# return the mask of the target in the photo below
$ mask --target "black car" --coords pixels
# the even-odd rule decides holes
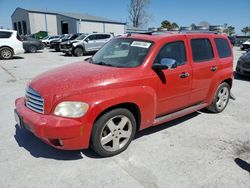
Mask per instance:
[[[250,51],[248,51],[248,52],[242,55],[239,59],[237,63],[236,69],[236,73],[240,75],[246,76],[250,76]]]
[[[65,42],[68,41],[73,40],[79,36],[81,35],[81,33],[77,33],[75,34],[71,34],[67,35],[60,39],[52,41],[50,45],[50,48],[52,48],[59,52],[60,50],[60,46],[61,42]]]
[[[44,46],[42,42],[34,38],[23,36],[22,37],[23,47],[25,51],[25,52],[36,53],[38,49],[39,50],[40,50],[44,49]]]

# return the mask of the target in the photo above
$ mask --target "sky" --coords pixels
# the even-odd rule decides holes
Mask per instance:
[[[246,26],[250,26],[250,0],[151,0],[148,10],[152,18],[146,27],[160,27],[162,20],[168,20],[171,22],[175,22],[180,26],[190,26],[192,22],[197,25],[202,21],[206,21],[212,25],[222,25],[226,23],[235,27],[236,33],[241,33],[241,29]],[[87,13],[93,15],[107,18],[118,21],[129,22],[128,15],[128,5],[131,0],[0,0],[0,27],[12,29],[11,19],[11,15],[17,7],[29,9],[33,9],[57,11],[81,13]]]

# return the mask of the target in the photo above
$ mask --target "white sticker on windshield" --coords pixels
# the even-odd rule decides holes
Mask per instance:
[[[131,46],[145,48],[149,48],[151,44],[151,43],[139,41],[133,41],[131,45]]]

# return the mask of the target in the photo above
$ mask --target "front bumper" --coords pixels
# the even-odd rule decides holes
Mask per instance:
[[[250,76],[250,67],[248,68],[243,67],[243,65],[238,63],[236,67],[236,73],[240,74],[238,75],[246,76]]]
[[[66,118],[60,117],[53,115],[46,115],[34,112],[25,106],[25,98],[20,98],[15,101],[16,108],[15,110],[19,116],[21,120],[22,124],[26,129],[30,131],[36,136],[48,144],[54,147],[59,149],[70,150],[74,150],[88,148],[89,140],[86,136],[84,130],[86,126],[85,124],[76,119]]]
[[[60,51],[66,53],[71,53],[72,49],[73,48],[60,48]]]

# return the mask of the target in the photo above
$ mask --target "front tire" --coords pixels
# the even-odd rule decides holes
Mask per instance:
[[[0,49],[0,59],[2,59],[7,60],[12,58],[14,54],[11,48],[5,47],[4,47]]]
[[[31,53],[36,53],[37,51],[37,47],[33,45],[29,47],[28,51]]]
[[[83,56],[84,54],[84,50],[80,47],[76,47],[73,51],[73,55],[79,57],[79,56]]]
[[[210,111],[215,113],[219,113],[223,111],[226,107],[229,101],[230,95],[230,87],[228,83],[223,82],[223,83],[220,84],[215,94],[212,103],[206,108]]]
[[[92,148],[95,152],[101,156],[105,157],[109,157],[120,153],[126,149],[131,142],[135,134],[136,130],[136,121],[133,115],[129,110],[123,108],[119,108],[110,111],[101,116],[95,123],[93,127],[92,134],[91,138]]]

